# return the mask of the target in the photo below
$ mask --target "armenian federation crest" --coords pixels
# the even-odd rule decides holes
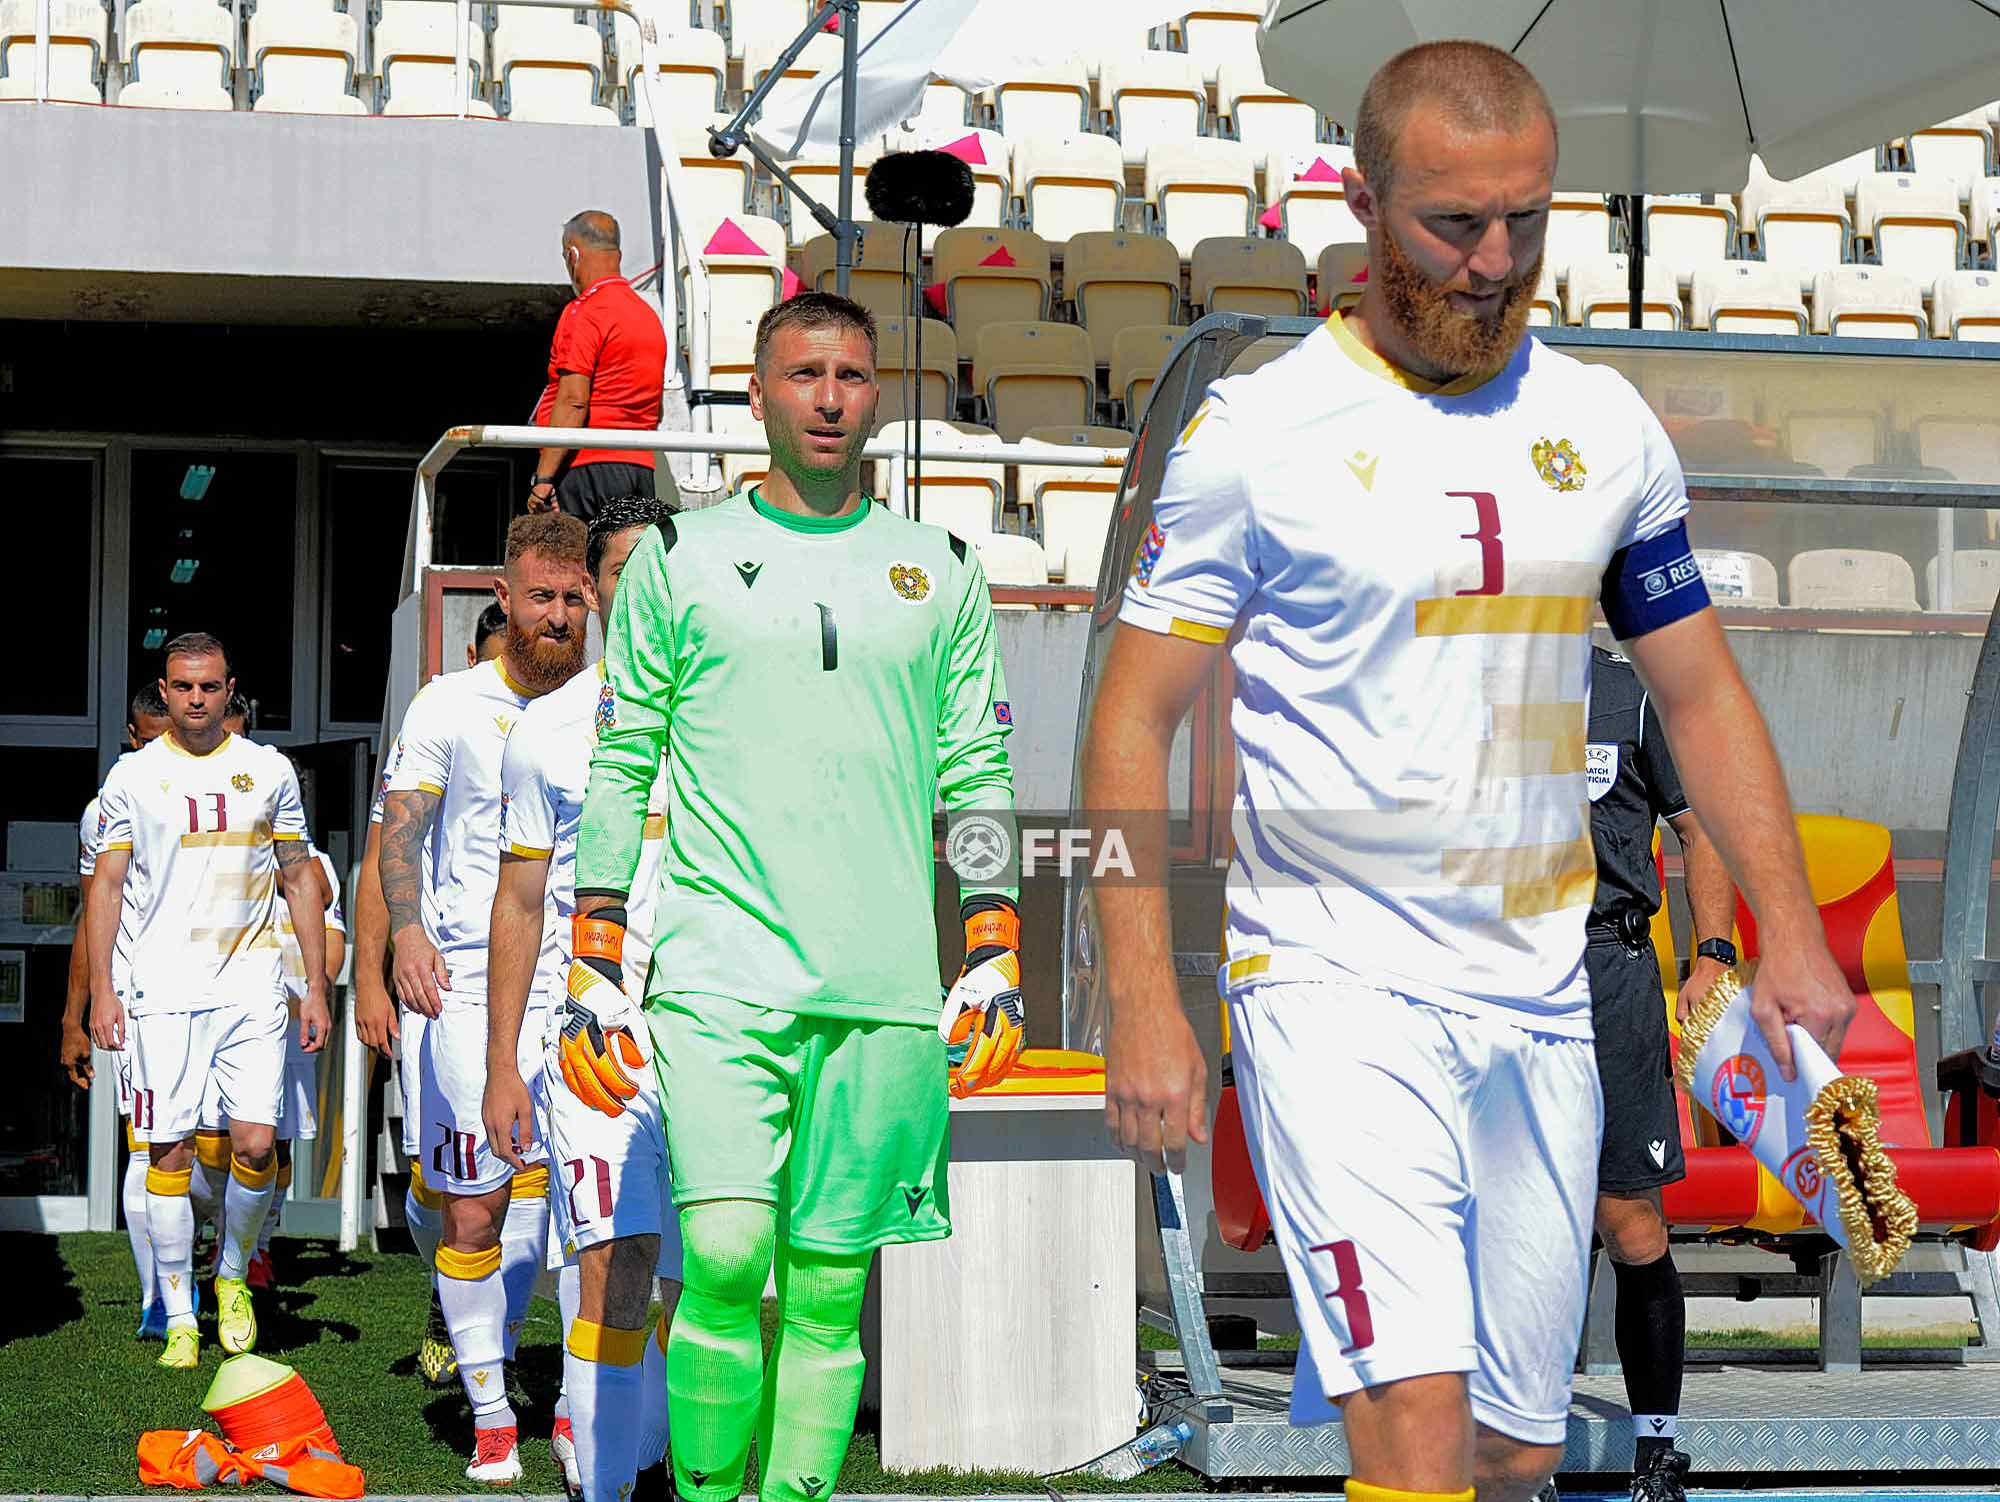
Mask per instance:
[[[248,772],[239,772],[232,777],[231,782],[232,787],[238,792],[244,794],[251,792],[254,786],[254,780]]]
[[[616,695],[613,686],[607,681],[602,686],[596,702],[593,719],[594,736],[601,738],[614,728]]]
[[[908,563],[891,563],[888,573],[889,582],[899,597],[910,602],[919,602],[927,598],[931,590],[931,579],[922,567]]]
[[[1570,440],[1564,439],[1552,443],[1544,437],[1531,447],[1531,458],[1540,477],[1550,488],[1558,492],[1581,491],[1587,476],[1587,468]]]

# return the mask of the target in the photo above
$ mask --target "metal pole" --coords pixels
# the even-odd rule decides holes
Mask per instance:
[[[1643,329],[1644,295],[1645,223],[1643,206],[1644,194],[1627,195],[1625,202],[1628,219],[1628,328]]]
[[[456,30],[454,48],[455,65],[454,90],[457,101],[457,118],[464,119],[469,113],[470,87],[469,56],[469,35],[471,19],[471,0],[455,0]]]
[[[52,20],[51,16],[52,0],[37,0],[35,15],[36,28],[33,71],[34,97],[39,102],[45,102],[48,96],[51,67],[50,53]]]
[[[843,49],[840,136],[840,170],[836,238],[836,291],[842,298],[849,295],[855,244],[852,171],[855,147],[859,0],[840,0],[842,15],[842,35]]]

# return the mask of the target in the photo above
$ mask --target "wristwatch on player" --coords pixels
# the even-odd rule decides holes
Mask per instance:
[[[537,474],[531,477],[529,489],[533,490],[545,486],[554,487],[556,482],[553,477]]]
[[[1730,940],[1719,938],[1711,938],[1702,941],[1696,946],[1696,956],[1712,958],[1727,967],[1734,967],[1738,961],[1738,953],[1735,945]]]

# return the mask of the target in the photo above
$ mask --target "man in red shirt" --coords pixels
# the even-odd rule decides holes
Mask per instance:
[[[559,318],[551,346],[547,383],[533,420],[539,426],[655,430],[659,426],[668,342],[656,310],[640,297],[621,273],[619,224],[609,213],[585,210],[562,227],[562,254],[575,297]],[[604,498],[627,495],[656,496],[656,453],[646,450],[565,449],[542,448],[528,494],[529,511],[563,510],[590,522]],[[664,499],[677,500],[670,474]]]

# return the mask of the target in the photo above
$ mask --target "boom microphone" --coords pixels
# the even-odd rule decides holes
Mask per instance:
[[[951,227],[962,223],[973,209],[974,185],[969,164],[944,151],[926,150],[884,154],[868,169],[864,194],[870,211],[878,221]]]

